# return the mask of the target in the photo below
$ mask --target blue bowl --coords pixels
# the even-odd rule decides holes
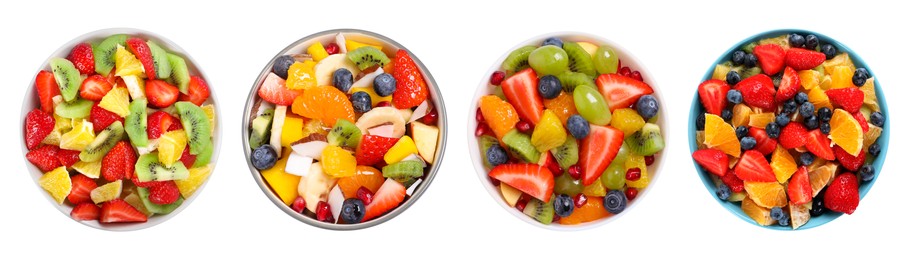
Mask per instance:
[[[757,41],[761,39],[775,37],[786,34],[797,33],[805,35],[812,34],[817,36],[821,44],[829,43],[835,46],[839,52],[847,52],[857,68],[863,67],[867,69],[871,75],[875,75],[862,58],[845,45],[825,35],[810,31],[795,29],[780,29],[757,34],[738,43],[723,53],[709,68],[700,82],[711,79],[715,65],[731,59],[732,53],[748,43]],[[866,182],[860,181],[859,190],[861,198],[865,197],[882,172],[882,166],[888,150],[890,131],[890,123],[888,107],[880,85],[880,81],[876,78],[874,84],[877,97],[881,111],[886,118],[882,133],[877,142],[881,148],[881,153],[873,160],[872,164],[876,170],[876,176],[873,180]],[[726,209],[746,222],[760,226],[741,210],[740,203],[721,200],[715,195],[716,186],[710,176],[711,174],[706,171],[693,160],[693,164],[710,196]],[[695,122],[698,114],[704,113],[697,92],[693,97],[690,110],[688,131],[690,152],[695,152],[698,148],[695,138],[696,130]],[[818,217],[811,217],[809,221],[797,230],[803,230],[820,226],[839,217],[844,214],[830,211]],[[770,225],[760,227],[776,230],[794,230],[789,226]],[[861,206],[858,210],[862,210]]]

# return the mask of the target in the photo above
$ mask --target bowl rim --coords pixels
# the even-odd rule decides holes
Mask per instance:
[[[749,43],[757,41],[761,39],[793,33],[798,33],[803,35],[812,34],[816,35],[821,43],[828,43],[834,45],[840,52],[847,53],[856,66],[866,68],[871,75],[875,75],[862,58],[855,52],[844,44],[826,35],[813,31],[802,29],[789,28],[764,31],[747,37],[737,43],[722,53],[709,67],[706,73],[700,78],[701,82],[712,78],[714,66],[728,60],[734,51]],[[797,229],[793,229],[789,226],[770,225],[766,226],[759,225],[742,211],[739,202],[722,201],[714,195],[715,185],[711,179],[710,174],[703,170],[693,159],[692,164],[709,194],[720,205],[742,220],[753,225],[771,230],[788,231],[808,230],[828,223],[844,214],[830,211],[819,217],[813,217],[805,224]],[[877,140],[881,148],[881,152],[872,163],[876,170],[876,177],[867,182],[860,181],[859,189],[861,201],[869,191],[875,182],[880,178],[884,161],[886,157],[890,138],[890,120],[885,120],[881,136]],[[698,113],[704,111],[701,107],[697,91],[696,90],[690,106],[688,129],[688,142],[690,154],[699,149],[694,138],[697,131],[694,123]],[[876,77],[874,85],[881,112],[888,115],[888,106],[880,85],[880,80]]]
[[[263,193],[273,204],[288,215],[311,226],[329,230],[340,230],[345,231],[365,229],[384,223],[394,218],[412,206],[426,191],[435,178],[444,158],[447,135],[447,119],[444,101],[442,97],[442,93],[430,71],[417,56],[403,45],[383,35],[367,30],[348,28],[337,28],[318,32],[310,34],[293,42],[276,54],[272,59],[267,62],[253,83],[247,98],[244,109],[244,115],[241,127],[242,142],[245,159],[252,176]],[[358,34],[381,41],[402,50],[406,50],[423,75],[430,91],[430,96],[434,102],[435,107],[439,116],[437,126],[440,130],[437,146],[435,162],[431,164],[429,170],[418,187],[414,191],[411,196],[395,209],[369,221],[355,224],[344,224],[326,223],[295,212],[273,193],[263,178],[259,170],[254,167],[250,161],[249,134],[250,115],[252,107],[258,99],[258,90],[265,78],[272,70],[272,66],[278,57],[289,53],[297,47],[323,37],[338,34]]]
[[[186,59],[190,70],[195,70],[199,76],[205,79],[210,79],[201,68],[200,63],[196,60],[184,49],[169,39],[159,34],[141,29],[124,27],[115,27],[96,30],[76,36],[51,53],[41,64],[30,78],[25,98],[21,104],[20,121],[24,124],[26,115],[36,107],[27,105],[36,103],[34,75],[41,71],[49,68],[48,63],[51,58],[60,57],[65,57],[75,45],[97,38],[101,39],[116,34],[122,34],[139,37],[148,40],[154,40],[160,44],[170,53],[179,54]],[[202,191],[211,179],[211,174],[208,179],[199,186],[190,198],[186,198],[183,204],[172,212],[168,214],[151,216],[147,222],[139,223],[120,223],[102,224],[97,221],[73,221],[96,229],[108,231],[132,231],[144,229],[156,226],[169,220],[177,215],[190,205],[195,199],[201,195]],[[28,152],[24,140],[25,132],[24,127],[19,127],[20,145],[23,160],[35,186],[39,191],[52,205],[69,218],[72,207],[62,204],[58,204],[38,183],[39,178],[44,174],[26,159],[24,155]],[[216,105],[217,101],[215,88],[210,88],[210,96],[208,101],[212,104],[215,110],[215,131],[213,135],[214,148],[210,162],[211,172],[214,174],[221,147],[220,141],[222,134],[220,111],[220,106]]]
[[[663,95],[656,79],[643,63],[627,49],[614,41],[589,33],[574,31],[556,31],[531,37],[518,43],[510,48],[499,57],[483,75],[472,99],[471,105],[468,109],[467,130],[468,148],[478,180],[496,203],[513,216],[529,224],[543,229],[561,231],[576,231],[596,228],[613,221],[626,214],[654,189],[662,168],[663,155],[655,157],[655,162],[650,166],[652,169],[649,173],[650,180],[648,185],[644,190],[640,190],[638,195],[621,213],[590,222],[572,225],[563,225],[556,223],[545,225],[527,216],[505,203],[500,194],[499,189],[492,185],[488,179],[488,172],[483,164],[483,160],[480,156],[477,138],[474,134],[477,126],[475,115],[479,98],[489,94],[489,75],[500,69],[502,63],[511,52],[521,47],[528,45],[539,46],[544,39],[551,37],[558,37],[564,40],[585,40],[600,45],[608,45],[614,49],[625,65],[630,65],[642,73],[643,78],[654,91],[653,95],[662,100]],[[657,122],[663,133],[669,133],[670,129],[665,108],[665,102],[660,102]],[[671,144],[669,134],[662,134],[666,149]]]

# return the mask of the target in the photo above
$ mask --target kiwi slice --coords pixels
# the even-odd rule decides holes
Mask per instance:
[[[557,76],[565,91],[570,92],[574,91],[575,87],[582,85],[586,85],[594,87],[595,83],[592,78],[583,73],[577,72],[567,71]]]
[[[550,150],[551,154],[553,155],[560,167],[560,168],[565,169],[577,163],[579,158],[578,155],[578,146],[577,141],[573,136],[568,136],[565,142],[561,145],[557,147]]]
[[[499,141],[494,137],[488,135],[484,135],[479,138],[480,153],[483,159],[483,161],[484,165],[488,168],[492,168],[492,165],[490,164],[486,155],[486,153],[489,149],[491,147],[495,145],[499,145]]]
[[[72,62],[66,59],[60,58],[52,58],[49,63],[55,77],[56,82],[65,101],[69,102],[75,99],[83,80],[80,75],[80,72],[77,70]]]
[[[405,161],[402,161],[385,166],[382,169],[383,177],[390,178],[397,181],[401,183],[405,183],[417,178],[421,177],[423,174],[423,164],[418,161],[409,160]]]
[[[157,181],[180,180],[185,179],[189,177],[189,173],[186,167],[178,161],[178,163],[174,163],[171,167],[167,167],[158,160],[158,152],[153,152],[140,156],[135,165],[135,170],[136,176],[141,182]]]
[[[336,121],[335,125],[327,135],[327,140],[330,145],[332,145],[353,148],[357,148],[360,142],[362,135],[361,130],[353,123],[344,119],[340,119]]]
[[[177,55],[171,53],[167,53],[167,58],[169,65],[171,69],[171,78],[172,83],[178,87],[178,89],[181,93],[188,94],[188,86],[190,79],[189,72],[185,60],[181,57]]]
[[[112,71],[115,66],[114,54],[116,51],[118,45],[122,46],[126,46],[127,35],[119,34],[110,36],[102,41],[99,45],[92,47],[96,72],[106,77]]]
[[[381,68],[390,62],[390,60],[383,52],[376,48],[371,46],[364,46],[347,53],[347,58],[356,64],[360,70],[364,70],[373,66],[377,65]]]
[[[652,155],[663,149],[665,145],[662,137],[660,133],[660,129],[658,125],[651,123],[646,123],[643,128],[629,136],[624,140],[629,147],[632,153],[644,156]]]
[[[118,142],[123,138],[124,130],[121,122],[115,121],[99,133],[97,134],[95,138],[86,148],[82,150],[79,156],[80,160],[84,162],[94,162],[103,158],[114,146]]]
[[[523,213],[535,219],[543,224],[547,225],[552,223],[554,214],[554,208],[552,202],[554,199],[551,198],[550,203],[544,202],[538,199],[534,198],[529,201],[524,209]]]
[[[171,73],[171,69],[170,62],[168,57],[168,53],[162,48],[150,40],[146,42],[149,47],[153,61],[157,79],[165,79],[170,77]]]
[[[582,73],[590,77],[595,77],[597,73],[595,70],[594,64],[591,56],[582,46],[575,42],[565,42],[562,47],[567,54],[569,58],[569,69],[572,71]]]
[[[208,142],[208,144],[200,153],[196,155],[196,160],[192,166],[190,168],[203,167],[207,165],[208,165],[211,160],[211,159],[213,152],[214,146],[214,142]]]
[[[205,148],[205,146],[212,142],[211,137],[211,127],[208,118],[203,110],[191,102],[182,101],[175,104],[181,123],[187,134],[187,140],[190,147],[190,153],[194,155],[200,154]]]
[[[526,68],[529,67],[528,59],[530,55],[537,47],[533,46],[524,46],[513,51],[509,54],[503,62],[501,68],[506,71],[508,75]]]
[[[76,119],[83,118],[87,118],[90,114],[91,109],[94,103],[91,101],[83,99],[77,99],[71,102],[62,102],[56,106],[54,111],[56,115],[65,118]]]
[[[516,154],[522,159],[527,162],[535,163],[539,161],[540,154],[535,147],[531,144],[531,140],[529,136],[520,132],[516,129],[513,129],[505,135],[502,139],[505,144],[512,152],[512,154]]]
[[[271,129],[271,125],[274,109],[266,109],[262,114],[253,119],[252,124],[252,130],[250,134],[249,141],[251,149],[255,149],[265,143],[268,138],[269,130]]]
[[[147,101],[145,98],[141,98],[132,101],[129,106],[130,114],[125,117],[125,130],[133,146],[138,147],[144,147],[148,145],[147,124],[147,109],[146,111]]]
[[[137,192],[143,204],[148,211],[152,213],[159,214],[169,214],[175,210],[183,203],[184,199],[181,195],[174,203],[162,205],[154,203],[149,200],[149,195],[150,193],[147,188],[137,187]]]
[[[753,53],[754,48],[759,44],[756,42],[751,42],[741,47],[741,50],[745,51],[747,53]]]

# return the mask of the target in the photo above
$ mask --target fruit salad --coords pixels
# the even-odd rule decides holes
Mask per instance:
[[[621,213],[650,183],[649,168],[665,145],[658,122],[659,103],[652,87],[644,81],[640,72],[623,65],[616,50],[611,46],[551,37],[539,42],[513,50],[490,76],[489,83],[481,91],[492,93],[478,97],[475,135],[488,179],[508,206],[545,225],[553,224],[572,225],[596,221]]]
[[[46,69],[38,72],[34,86],[37,105],[26,114],[24,125],[26,159],[43,174],[38,179],[39,185],[59,204],[72,208],[70,214],[74,220],[103,224],[145,222],[154,216],[170,214],[177,209],[198,190],[211,173],[215,116],[208,85],[202,77],[193,74],[184,57],[167,49],[156,40],[133,35],[117,34],[96,42],[84,42],[73,46],[67,57],[53,57],[48,61]]]
[[[273,62],[268,73],[257,87],[257,96],[250,110],[250,122],[248,136],[250,162],[275,196],[294,213],[319,222],[342,225],[363,223],[374,220],[399,207],[414,195],[415,190],[426,182],[432,165],[439,160],[440,112],[430,96],[428,78],[407,51],[391,45],[382,40],[355,33],[338,33],[332,37],[324,37],[303,47],[303,53],[292,53],[279,56]]]
[[[699,84],[697,96],[700,102],[695,121],[697,150],[692,153],[693,159],[712,180],[718,199],[732,203],[739,203],[743,213],[762,226],[777,225],[796,230],[814,218],[827,214],[854,213],[860,201],[859,187],[875,179],[876,169],[872,163],[882,151],[882,144],[876,141],[885,129],[885,116],[879,105],[874,77],[868,69],[855,66],[849,53],[837,49],[835,42],[822,42],[816,34],[782,33],[740,46],[728,55],[729,59],[715,66],[711,78]]]

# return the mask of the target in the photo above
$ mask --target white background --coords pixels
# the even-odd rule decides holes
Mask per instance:
[[[839,257],[905,255],[907,231],[906,185],[910,180],[900,162],[907,157],[905,132],[907,56],[906,8],[856,1],[810,1],[804,4],[765,1],[700,3],[635,3],[644,1],[528,1],[468,3],[461,1],[426,1],[422,4],[370,1],[324,1],[246,1],[235,3],[204,1],[135,1],[100,2],[4,1],[0,13],[3,39],[0,43],[0,72],[3,84],[2,118],[10,121],[1,130],[4,140],[0,186],[0,258],[162,259],[216,256],[305,259],[391,259],[484,257],[493,256],[542,259],[569,259],[697,255],[712,258],[784,258],[831,256]],[[328,231],[308,226],[286,215],[267,200],[252,178],[243,159],[240,130],[243,103],[257,74],[278,51],[302,36],[332,28],[360,28],[388,36],[406,46],[428,66],[443,91],[451,126],[442,170],[424,196],[405,213],[384,224],[355,232]],[[80,34],[109,27],[133,27],[158,33],[186,49],[207,73],[209,85],[217,91],[224,130],[220,161],[206,188],[191,205],[169,221],[148,229],[131,232],[101,231],[76,223],[50,205],[28,175],[19,149],[20,101],[39,67],[51,52]],[[799,28],[821,32],[842,42],[864,57],[888,95],[893,144],[879,179],[852,216],[844,216],[822,227],[795,232],[768,231],[740,220],[715,203],[698,178],[688,154],[685,128],[690,101],[706,68],[731,45],[754,34],[778,28]],[[598,228],[577,232],[556,232],[530,226],[500,208],[484,190],[470,165],[463,126],[474,111],[470,98],[492,62],[514,45],[536,35],[556,31],[581,31],[603,36],[633,52],[655,76],[664,94],[661,104],[670,112],[669,122],[677,131],[671,133],[662,173],[646,198],[623,217]]]

